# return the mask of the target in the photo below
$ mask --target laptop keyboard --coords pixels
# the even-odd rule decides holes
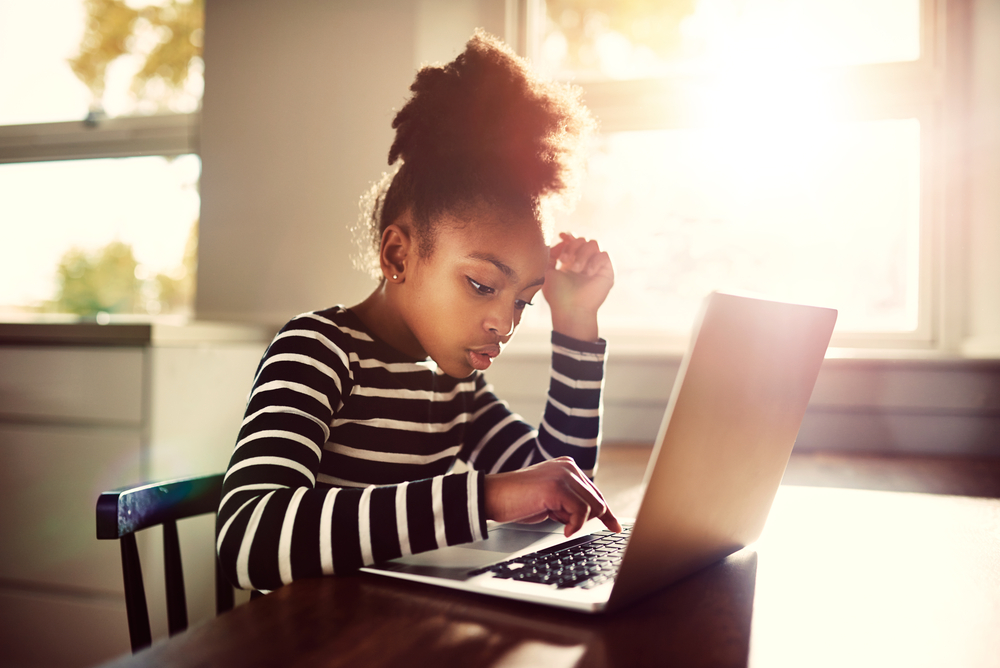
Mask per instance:
[[[495,578],[554,585],[560,588],[578,587],[589,589],[611,581],[616,574],[630,534],[631,526],[626,526],[621,534],[603,531],[585,536],[554,546],[469,572],[469,576],[491,572]]]

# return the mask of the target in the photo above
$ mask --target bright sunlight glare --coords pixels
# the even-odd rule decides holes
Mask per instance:
[[[877,63],[913,61],[920,57],[920,0],[697,0],[686,17],[651,8],[656,3],[556,0],[547,3],[547,28],[538,48],[538,63],[544,71],[582,81],[597,79],[629,79],[681,74],[701,74],[723,72],[742,67],[837,67]]]
[[[615,260],[616,286],[602,310],[602,318],[614,327],[687,332],[704,295],[715,289],[747,290],[795,301],[824,304],[840,309],[840,331],[912,331],[917,325],[917,277],[919,242],[919,124],[914,118],[877,121],[750,127],[720,133],[713,128],[622,132],[603,135],[592,156],[580,206],[572,216],[556,220],[558,228],[599,239]],[[534,309],[525,324],[536,322]]]
[[[699,0],[693,14],[683,20],[680,27],[692,66],[715,71],[767,67],[807,67],[915,60],[920,56],[919,31],[919,0],[750,0]]]
[[[540,52],[549,72],[580,81],[688,75],[667,79],[674,125],[656,129],[605,132],[597,141],[577,212],[556,222],[560,228],[602,240],[616,263],[616,286],[602,310],[604,322],[614,328],[687,333],[705,294],[716,289],[750,291],[793,301],[824,304],[839,309],[838,331],[874,334],[917,331],[919,322],[921,199],[921,124],[913,117],[856,120],[859,97],[847,92],[847,66],[917,60],[921,55],[920,0],[696,0],[686,17],[662,12],[655,27],[641,22],[651,17],[631,3],[561,0],[550,4],[547,35]],[[532,326],[543,314],[531,312],[525,324]]]

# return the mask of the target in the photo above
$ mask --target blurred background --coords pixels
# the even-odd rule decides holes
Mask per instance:
[[[838,346],[966,351],[994,346],[999,335],[989,252],[997,251],[995,221],[999,207],[989,185],[997,176],[996,3],[990,0],[808,0],[608,0],[431,0],[374,3],[365,9],[344,2],[270,12],[253,4],[235,11],[222,1],[206,12],[201,0],[48,0],[41,2],[4,1],[0,7],[0,127],[0,203],[6,245],[0,251],[0,317],[10,320],[79,316],[212,318],[277,325],[299,311],[360,299],[371,285],[349,268],[357,198],[384,171],[391,119],[417,66],[452,59],[476,25],[504,37],[549,77],[577,83],[601,124],[578,209],[558,217],[557,227],[601,238],[617,262],[618,284],[602,314],[604,327],[630,339],[680,349],[702,298],[711,289],[741,289],[839,308]],[[529,313],[527,328],[546,329],[545,305]]]

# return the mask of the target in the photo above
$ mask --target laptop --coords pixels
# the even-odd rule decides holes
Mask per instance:
[[[598,520],[590,520],[578,534],[566,539],[559,523],[492,525],[486,540],[400,558],[362,569],[366,572],[457,589],[593,613],[615,610],[681,579],[753,543],[761,533],[786,466],[832,334],[838,312],[832,309],[716,292],[705,298],[689,347],[681,363],[645,475],[643,496],[637,516],[621,535],[606,531]]]

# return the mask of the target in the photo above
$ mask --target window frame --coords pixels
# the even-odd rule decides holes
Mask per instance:
[[[832,344],[846,355],[879,356],[953,356],[962,352],[970,306],[965,298],[969,280],[965,271],[971,255],[989,251],[967,247],[968,225],[968,168],[965,157],[969,142],[970,35],[973,0],[920,0],[920,57],[916,61],[818,68],[813,73],[846,91],[854,101],[844,120],[873,120],[915,117],[920,124],[921,143],[918,302],[918,324],[913,332],[836,332]],[[651,79],[573,82],[583,90],[583,99],[599,119],[602,132],[696,127],[696,120],[685,111],[698,88],[713,77],[688,75]],[[545,16],[544,0],[507,0],[507,40],[530,61],[540,45]],[[676,354],[686,347],[687,337],[660,332],[607,328],[619,346],[639,354]],[[528,333],[525,349],[535,348],[541,340],[533,331]]]
[[[120,117],[91,121],[87,120],[0,126],[0,164],[30,162],[165,155],[197,154],[200,125],[200,113],[195,113]]]

